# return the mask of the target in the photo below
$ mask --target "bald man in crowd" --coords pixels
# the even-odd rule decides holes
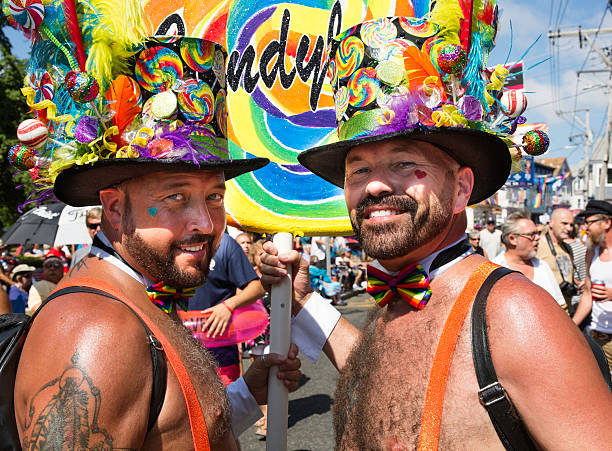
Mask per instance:
[[[574,215],[569,209],[563,208],[556,208],[552,213],[548,229],[544,232],[542,242],[538,249],[537,258],[543,260],[549,265],[552,270],[564,296],[565,302],[563,309],[568,313],[572,297],[578,294],[577,288],[574,284],[574,268],[569,245],[563,241],[568,239],[574,224]],[[571,286],[576,287],[576,290],[572,295]]]

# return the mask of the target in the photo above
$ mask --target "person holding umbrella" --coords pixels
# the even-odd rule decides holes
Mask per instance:
[[[32,283],[32,273],[36,268],[32,266],[24,264],[19,264],[13,268],[11,274],[12,280],[16,283],[9,289],[9,297],[11,304],[13,313],[25,313],[28,302],[28,293]]]

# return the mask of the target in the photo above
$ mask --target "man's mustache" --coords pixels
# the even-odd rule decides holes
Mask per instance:
[[[209,244],[213,242],[214,236],[210,234],[194,234],[180,241],[173,243],[173,247],[185,246],[202,243]]]
[[[402,212],[416,212],[418,207],[418,202],[408,195],[396,195],[391,194],[381,197],[377,197],[369,195],[359,202],[356,208],[356,218],[359,224],[364,218],[366,210],[371,207],[383,205],[386,207],[394,208]]]

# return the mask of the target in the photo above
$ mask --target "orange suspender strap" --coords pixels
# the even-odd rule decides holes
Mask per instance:
[[[206,425],[200,404],[195,391],[185,367],[175,350],[156,325],[137,307],[124,294],[108,283],[98,279],[88,278],[79,278],[68,281],[66,284],[62,284],[60,288],[72,286],[84,286],[98,289],[116,297],[132,308],[145,323],[161,344],[171,366],[180,384],[186,404],[189,418],[194,446],[196,451],[209,451],[210,449]]]
[[[482,284],[490,274],[490,273],[500,266],[487,261],[475,269],[454,304],[444,326],[436,351],[432,368],[430,374],[426,395],[420,431],[419,451],[426,451],[437,450],[438,446],[445,393],[450,368],[459,334],[469,308]]]

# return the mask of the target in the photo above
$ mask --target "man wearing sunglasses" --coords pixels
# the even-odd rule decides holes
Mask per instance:
[[[89,234],[92,240],[97,232],[100,230],[101,224],[102,211],[101,207],[93,207],[87,212],[86,219],[86,226]],[[70,270],[82,259],[89,254],[91,248],[91,244],[89,244],[81,247],[73,254],[70,266]]]
[[[520,272],[536,284],[544,289],[563,307],[566,302],[556,281],[555,276],[548,264],[542,260],[536,258],[541,237],[533,221],[525,213],[515,212],[508,216],[502,228],[501,239],[506,248],[505,252],[494,258],[493,262]]]
[[[62,260],[55,255],[48,253],[46,255],[42,265],[42,271],[41,280],[35,283],[30,287],[27,313],[32,314],[38,309],[41,304],[50,294],[64,275],[63,264]]]
[[[586,257],[587,267],[587,274],[585,288],[573,319],[576,324],[580,324],[591,311],[591,336],[604,350],[610,366],[612,366],[612,206],[609,202],[598,200],[588,201],[586,208],[581,214],[585,219],[584,223],[588,238],[591,244],[588,249]]]

